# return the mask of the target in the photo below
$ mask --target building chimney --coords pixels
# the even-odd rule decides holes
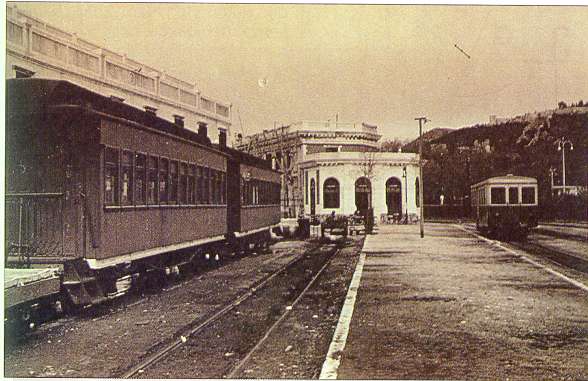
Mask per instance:
[[[184,127],[184,117],[180,115],[175,115],[174,113],[173,118],[174,116],[174,122],[177,126],[181,127]]]
[[[207,124],[203,122],[198,122],[198,135],[202,137],[207,137]]]
[[[158,109],[150,106],[145,105],[144,108],[146,112],[147,113],[151,115],[155,116]]]
[[[221,148],[225,148],[227,145],[227,134],[226,130],[223,129],[219,129],[219,147]]]

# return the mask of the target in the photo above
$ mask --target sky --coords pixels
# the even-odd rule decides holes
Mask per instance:
[[[558,101],[575,102],[588,99],[588,6],[500,6],[259,4],[119,3],[18,3],[18,7],[51,24],[143,63],[197,84],[201,93],[233,104],[233,133],[249,134],[302,120],[331,120],[375,124],[384,138],[410,139],[418,136],[418,122],[413,119],[423,115],[431,119],[425,129],[440,127],[456,128],[488,122],[490,114],[502,117],[555,108]]]

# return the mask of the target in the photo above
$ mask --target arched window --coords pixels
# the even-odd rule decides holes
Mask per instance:
[[[324,208],[340,208],[340,191],[339,182],[334,178],[329,178],[324,181],[323,190]]]
[[[417,208],[418,207],[420,207],[420,186],[419,179],[417,176],[415,183],[415,192],[416,200],[415,200]]]

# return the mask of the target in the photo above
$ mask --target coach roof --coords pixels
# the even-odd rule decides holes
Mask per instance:
[[[205,145],[211,149],[218,150],[212,146],[209,138],[199,135],[195,132],[177,125],[164,119],[132,106],[99,94],[67,81],[33,78],[11,79],[6,80],[7,115],[22,113],[47,112],[47,106],[77,106],[88,111],[94,111],[125,120],[200,144]]]
[[[532,185],[537,183],[537,180],[535,178],[522,176],[516,176],[508,174],[510,175],[493,177],[486,179],[471,186],[472,188],[484,185],[499,185],[520,184],[530,184]]]

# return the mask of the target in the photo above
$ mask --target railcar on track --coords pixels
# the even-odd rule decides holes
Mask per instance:
[[[476,227],[482,234],[509,239],[526,237],[530,229],[536,227],[538,222],[538,187],[536,178],[508,175],[506,176],[492,177],[471,186],[471,193],[472,211],[476,220]]]
[[[183,264],[198,264],[204,257],[218,259],[231,252],[245,251],[253,245],[264,247],[272,236],[270,230],[279,223],[280,176],[267,161],[226,147],[226,136],[222,131],[217,146],[207,138],[207,126],[201,122],[197,133],[158,117],[153,110],[141,110],[126,104],[119,99],[106,97],[66,81],[35,79],[11,79],[7,81],[6,154],[5,265],[9,268],[52,268],[60,276],[59,300],[75,307],[98,303],[121,294],[128,285],[149,272],[174,272]],[[16,302],[15,307],[32,305],[45,296],[41,291]]]

